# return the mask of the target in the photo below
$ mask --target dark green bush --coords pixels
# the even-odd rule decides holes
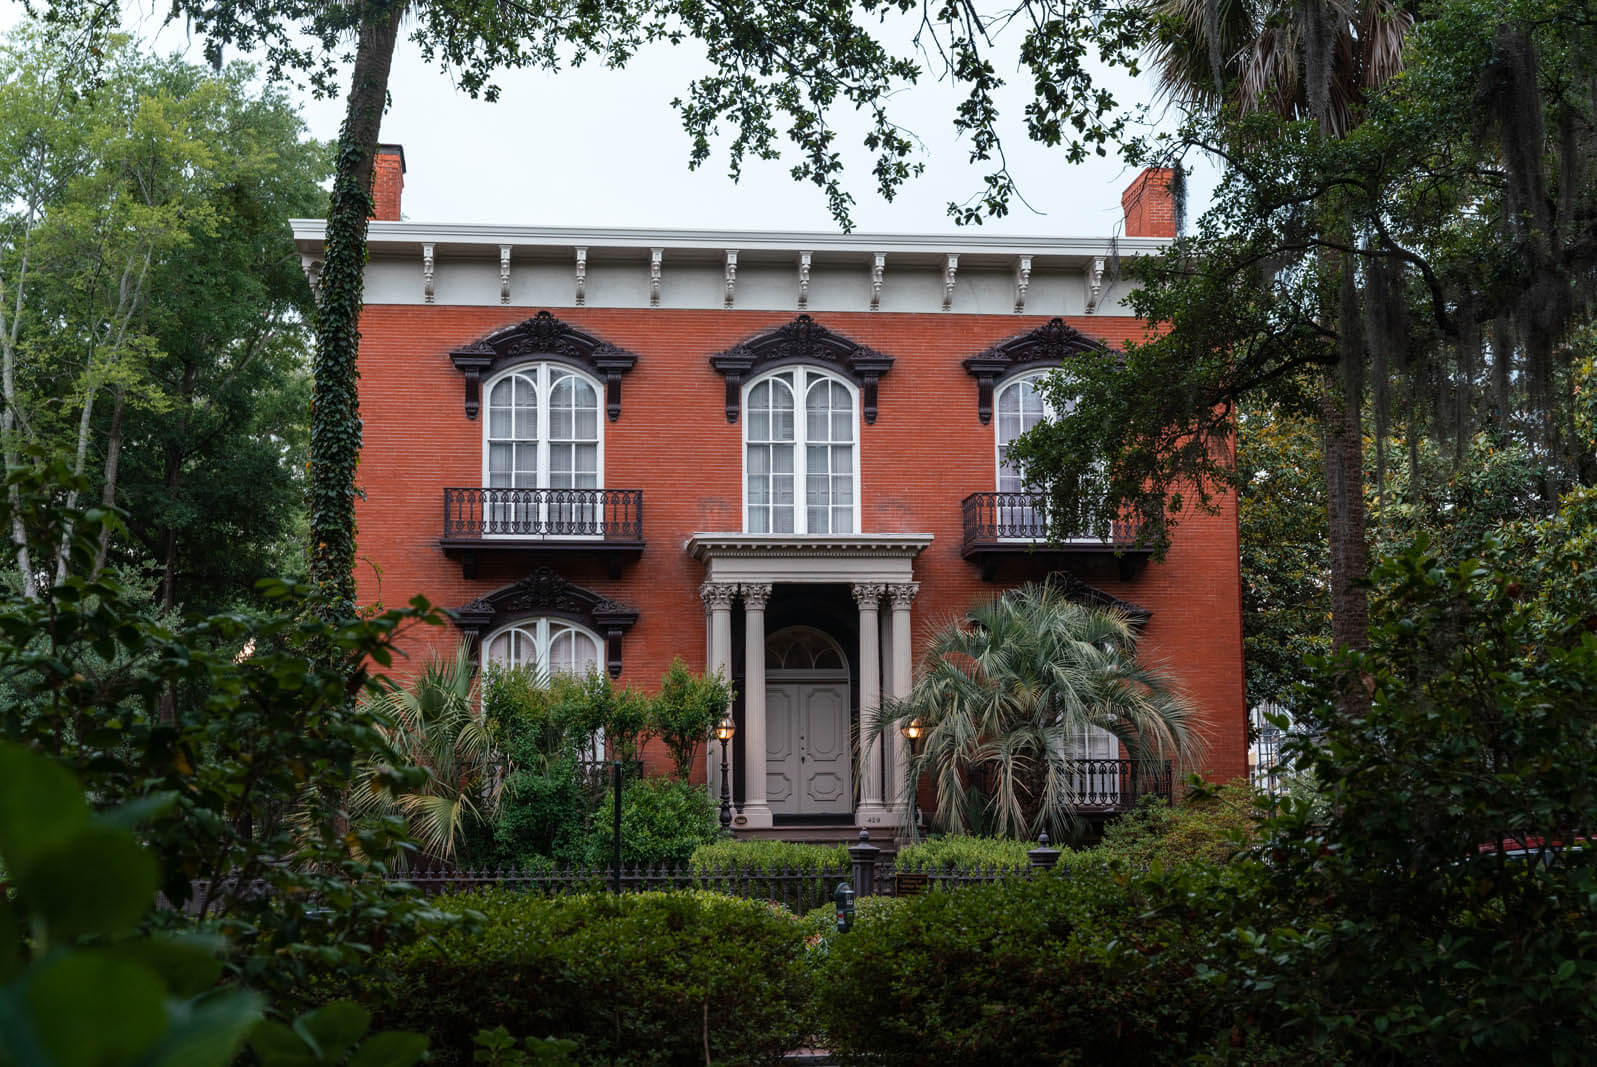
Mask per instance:
[[[624,863],[684,864],[698,847],[714,840],[720,835],[714,802],[703,787],[669,779],[647,779],[625,784],[622,800],[622,859]],[[587,839],[587,860],[593,864],[609,864],[613,859],[614,796],[608,793],[595,818]]]
[[[861,909],[853,931],[826,937],[815,982],[824,1044],[846,1062],[908,1065],[998,1062],[1016,1064],[1178,1063],[1207,1052],[1222,1052],[1234,1061],[1272,1062],[1281,1051],[1234,1027],[1246,1006],[1233,992],[1196,979],[1202,921],[1186,914],[1186,900],[1209,895],[1225,872],[1202,868],[1203,883],[1140,879],[1099,868],[923,895],[887,908]]]
[[[1094,851],[1108,859],[1119,859],[1142,870],[1156,863],[1167,869],[1196,861],[1218,863],[1226,861],[1255,836],[1262,814],[1255,792],[1246,783],[1230,783],[1215,787],[1196,786],[1176,805],[1167,804],[1155,797],[1144,797],[1139,807],[1107,825],[1101,843]]]
[[[460,912],[475,910],[485,917],[478,932],[455,931],[387,955],[382,962],[394,978],[371,980],[367,991],[385,1021],[398,1020],[429,1035],[436,1063],[469,1064],[476,1033],[493,1027],[578,1041],[578,1062],[600,1064],[703,1064],[708,1057],[721,1064],[775,1063],[806,1036],[802,1011],[809,990],[804,967],[804,927],[799,919],[764,904],[701,892],[545,897],[498,890],[439,900],[440,907]]]

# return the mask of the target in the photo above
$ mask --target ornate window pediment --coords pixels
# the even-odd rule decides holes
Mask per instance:
[[[621,376],[635,366],[638,356],[568,325],[545,310],[522,322],[499,330],[450,353],[451,362],[465,375],[465,411],[468,419],[476,419],[481,405],[481,382],[519,363],[549,360],[566,363],[587,371],[605,382],[607,415],[610,421],[617,421],[621,412]]]
[[[637,610],[570,583],[551,568],[541,567],[517,582],[488,594],[452,611],[455,622],[471,641],[475,641],[522,619],[550,617],[561,618],[581,624],[604,638],[606,649],[606,667],[612,677],[618,676],[622,668],[622,636],[638,620]]]
[[[1124,614],[1136,629],[1144,628],[1153,615],[1150,610],[1134,603],[1115,596],[1099,588],[1086,583],[1076,576],[1067,572],[1055,572],[1046,580],[1067,599],[1087,606],[1118,611]]]
[[[880,377],[891,369],[894,359],[829,330],[807,315],[800,315],[790,323],[762,333],[710,358],[711,366],[726,378],[726,416],[729,423],[738,422],[744,381],[765,370],[782,365],[808,363],[826,368],[847,378],[861,389],[863,414],[867,424],[874,423],[877,413],[877,384]]]
[[[983,425],[990,422],[993,410],[993,396],[995,383],[1019,371],[1057,367],[1068,359],[1086,355],[1101,356],[1114,354],[1107,345],[1080,332],[1057,317],[1030,332],[998,343],[978,354],[963,361],[962,365],[978,382],[978,415]]]

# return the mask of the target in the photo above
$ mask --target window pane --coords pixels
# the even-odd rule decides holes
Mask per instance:
[[[831,440],[840,442],[852,440],[852,426],[853,422],[851,410],[842,412],[834,412],[831,418],[832,426]]]
[[[598,437],[598,415],[596,407],[579,407],[576,414],[576,435],[578,439],[586,441],[595,441]]]
[[[559,406],[551,406],[550,417],[550,433],[551,439],[562,440],[570,440],[572,436],[573,424],[573,414],[569,407]]]
[[[751,408],[749,412],[748,435],[750,441],[764,441],[769,439],[770,421],[769,411]]]
[[[807,511],[808,533],[813,534],[825,534],[830,532],[828,520],[829,509],[825,507],[809,507]]]
[[[812,506],[830,504],[830,497],[828,479],[825,474],[816,474],[812,473],[807,476],[806,503]]]
[[[773,509],[774,530],[769,532],[786,533],[794,533],[794,509],[790,506]]]
[[[495,443],[489,443],[489,466],[491,475],[502,475],[508,478],[512,470],[512,462],[513,446],[509,444]]]
[[[771,447],[773,470],[780,474],[791,474],[794,470],[794,447],[790,445],[776,445]]]
[[[530,378],[518,375],[513,378],[515,385],[515,402],[517,406],[526,406],[535,407],[537,403],[537,394],[535,385]]]
[[[795,437],[795,418],[793,409],[789,408],[777,410],[773,416],[773,438],[782,441],[793,441]]]
[[[584,487],[597,487],[598,453],[598,444],[579,444],[574,447],[574,471],[582,478],[592,482]]]
[[[832,509],[832,524],[831,533],[842,534],[854,532],[852,519],[853,511],[851,507],[840,507]]]
[[[827,439],[828,413],[824,408],[818,408],[812,405],[807,411],[806,430],[809,440],[823,440]]]
[[[511,409],[504,407],[491,407],[489,414],[489,437],[494,438],[504,438],[510,436],[512,431],[511,414]]]

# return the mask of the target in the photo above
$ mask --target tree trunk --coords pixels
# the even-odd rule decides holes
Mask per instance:
[[[398,2],[386,12],[375,11],[361,25],[345,120],[340,135],[334,184],[327,221],[326,248],[317,313],[311,424],[310,542],[308,566],[313,595],[313,610],[329,621],[347,619],[354,614],[354,482],[361,442],[357,388],[358,321],[363,301],[363,277],[374,158],[403,4]]]
[[[125,386],[118,386],[115,394],[112,417],[108,436],[101,502],[104,508],[109,509],[115,506],[120,454],[123,438],[123,424],[125,408]],[[108,554],[111,527],[107,526],[101,530],[94,571],[97,575],[104,569]]]
[[[1359,396],[1349,396],[1336,372],[1326,373],[1321,384],[1321,411],[1329,529],[1331,624],[1333,648],[1363,651],[1368,647],[1369,604],[1366,589],[1359,583],[1365,578],[1368,566],[1363,481],[1362,430],[1359,417]],[[1340,686],[1341,710],[1347,714],[1361,714],[1368,706],[1368,695],[1360,679],[1351,679]]]

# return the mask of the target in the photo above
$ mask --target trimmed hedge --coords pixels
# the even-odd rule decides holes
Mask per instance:
[[[554,898],[492,890],[435,900],[442,910],[483,915],[478,930],[456,928],[429,941],[382,954],[365,985],[361,1000],[377,1006],[381,1028],[399,1026],[428,1034],[435,1064],[470,1064],[475,1034],[502,1024],[513,1034],[549,1035],[578,1041],[580,1064],[704,1064],[707,1045],[714,1062],[732,1064],[775,1063],[806,1036],[807,973],[804,964],[806,927],[783,909],[706,892],[584,895]]]
[[[700,846],[693,851],[690,862],[694,872],[745,871],[759,873],[785,872],[794,870],[818,873],[831,873],[849,870],[851,863],[847,845],[830,846],[753,839],[749,840],[722,840]]]
[[[895,869],[899,871],[931,871],[958,868],[968,870],[1022,871],[1030,866],[1028,853],[1036,844],[1011,839],[960,835],[948,835],[903,847],[896,856]]]
[[[827,938],[826,952],[817,954],[816,996],[823,1042],[842,1062],[914,1066],[937,1063],[1173,1063],[1212,1053],[1225,1062],[1275,1062],[1282,1053],[1247,1025],[1236,990],[1197,979],[1203,954],[1201,923],[1187,913],[1188,891],[1217,884],[1222,872],[1210,870],[1191,883],[1132,879],[1099,866],[1080,868],[1071,877],[1043,876],[908,898],[891,907],[862,910],[852,932]]]

